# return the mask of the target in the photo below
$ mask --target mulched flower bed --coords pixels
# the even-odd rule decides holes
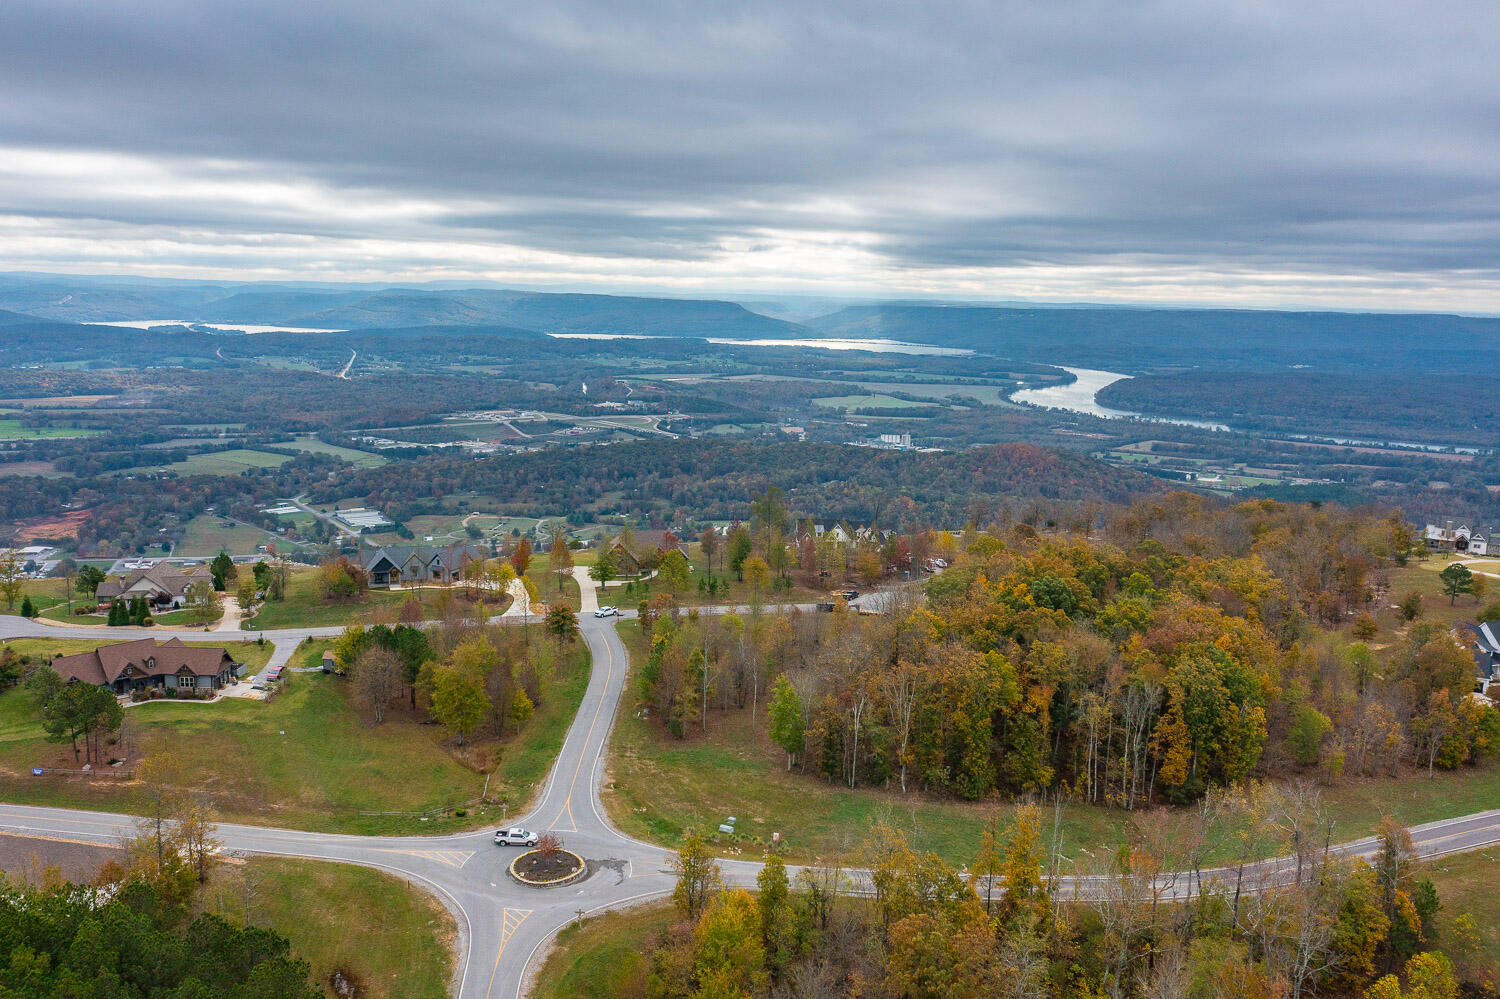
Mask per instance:
[[[566,878],[580,870],[583,865],[581,858],[563,849],[550,856],[545,856],[539,851],[533,850],[516,859],[514,866],[515,873],[527,881],[540,882],[548,882]]]

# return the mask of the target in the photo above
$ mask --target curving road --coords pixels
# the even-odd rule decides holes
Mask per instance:
[[[594,590],[586,575],[579,580],[584,602],[579,625],[594,662],[590,682],[562,749],[535,807],[512,824],[557,833],[568,848],[590,859],[590,876],[573,886],[547,890],[525,888],[510,880],[505,869],[517,852],[492,845],[491,830],[437,837],[364,837],[228,824],[218,827],[227,850],[355,863],[388,870],[427,887],[455,914],[461,939],[452,992],[462,999],[520,999],[548,941],[579,914],[621,907],[671,891],[674,880],[668,868],[669,851],[625,836],[609,823],[598,795],[605,748],[624,686],[628,656],[611,620],[594,618]],[[110,845],[133,832],[130,817],[116,814],[0,804],[0,831]],[[1423,854],[1435,855],[1500,844],[1499,809],[1413,828],[1413,840]],[[77,634],[12,617],[0,617],[0,637],[140,637],[140,630],[87,628]],[[303,638],[338,634],[338,627],[265,631],[283,661]],[[1283,859],[1247,868],[1246,883],[1259,886],[1289,881],[1295,868]],[[722,861],[726,881],[751,885],[760,865],[752,862]],[[1067,894],[1086,898],[1101,888],[1100,880],[1065,878],[1060,888]],[[1162,880],[1165,895],[1183,897],[1198,887],[1189,875]],[[1366,856],[1375,850],[1373,839],[1338,846],[1341,852]],[[1233,880],[1233,871],[1204,871],[1200,877]],[[850,890],[864,889],[862,872],[851,872]]]

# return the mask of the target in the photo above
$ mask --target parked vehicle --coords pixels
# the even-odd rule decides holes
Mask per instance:
[[[618,616],[618,609],[614,606],[606,605],[598,608],[594,613],[595,618],[605,618],[614,616]]]
[[[534,833],[519,827],[497,830],[494,836],[495,844],[501,846],[522,846],[533,847],[537,845],[539,837]]]
[[[816,605],[817,612],[831,612],[835,610],[836,606],[835,602],[821,602]]]
[[[846,601],[852,601],[860,595],[859,591],[854,589],[847,589],[840,591],[836,591],[834,595],[840,597]]]

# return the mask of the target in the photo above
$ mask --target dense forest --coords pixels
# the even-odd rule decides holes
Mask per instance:
[[[1024,808],[1011,828],[987,830],[966,872],[955,869],[887,828],[872,829],[861,850],[842,860],[800,871],[794,879],[774,855],[758,875],[755,893],[729,886],[699,839],[689,839],[673,862],[678,878],[670,921],[640,948],[635,940],[599,978],[607,999],[880,997],[894,999],[1304,999],[1317,996],[1380,999],[1450,999],[1493,996],[1493,972],[1478,961],[1475,915],[1458,913],[1448,936],[1439,938],[1440,893],[1416,860],[1408,831],[1387,820],[1375,831],[1378,850],[1371,861],[1351,860],[1312,845],[1323,820],[1315,801],[1256,792],[1203,815],[1193,834],[1173,837],[1144,822],[1130,847],[1088,865],[1089,884],[1075,898],[1060,875],[1044,812]],[[1176,902],[1172,869],[1192,869],[1209,840],[1248,845],[1259,836],[1297,858],[1295,880],[1262,894],[1243,891],[1233,874],[1187,902]],[[866,899],[839,897],[857,880],[848,863],[864,864]]]
[[[1444,625],[1414,624],[1380,653],[1329,628],[1366,613],[1386,588],[1389,567],[1405,558],[1413,537],[1401,519],[1255,501],[1224,509],[1190,494],[1175,494],[1120,509],[1096,536],[1040,535],[1029,526],[965,536],[954,565],[926,584],[927,601],[876,616],[791,614],[746,620],[648,615],[649,649],[638,696],[679,739],[755,699],[771,702],[772,737],[801,771],[850,786],[875,785],[979,801],[988,796],[1058,795],[1131,809],[1156,802],[1187,803],[1256,775],[1302,774],[1332,783],[1350,776],[1393,775],[1403,766],[1457,768],[1500,751],[1500,713],[1471,699],[1473,662]],[[817,581],[827,561],[810,542],[783,571]],[[882,562],[901,557],[901,546],[870,549]]]
[[[1391,437],[1449,445],[1462,444],[1491,448],[1500,445],[1500,405],[1484,381],[1457,377],[1438,378],[1430,374],[1334,374],[1303,371],[1270,373],[1198,371],[1137,377],[1110,384],[1099,395],[1100,404],[1160,416],[1186,416],[1226,423],[1237,428],[1285,434],[1340,435],[1380,439]]]
[[[316,487],[312,495],[320,501],[354,494],[404,517],[452,494],[483,493],[518,511],[535,513],[591,509],[672,523],[685,519],[743,519],[751,501],[773,483],[789,494],[796,516],[907,529],[990,519],[996,503],[1090,503],[1121,501],[1137,493],[1161,489],[1155,479],[1106,467],[1083,456],[1021,444],[1005,444],[953,454],[909,454],[817,443],[738,443],[685,441],[649,441],[606,447],[572,448],[511,457],[474,459],[439,457],[424,462],[421,475],[395,477],[374,469]]]

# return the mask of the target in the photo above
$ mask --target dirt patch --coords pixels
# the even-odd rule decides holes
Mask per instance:
[[[13,877],[28,883],[42,883],[47,868],[56,868],[65,880],[82,883],[89,882],[106,862],[123,863],[125,858],[123,849],[75,841],[0,833],[0,870]]]
[[[328,978],[328,986],[333,995],[338,999],[360,999],[365,993],[359,978],[356,973],[346,968],[341,967],[333,969]]]
[[[21,461],[0,463],[0,477],[16,476],[48,475],[55,471],[54,463],[47,461]]]
[[[34,518],[17,522],[15,526],[15,534],[17,538],[47,540],[76,539],[79,529],[89,518],[90,512],[86,510],[77,510],[61,515]]]

